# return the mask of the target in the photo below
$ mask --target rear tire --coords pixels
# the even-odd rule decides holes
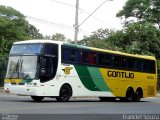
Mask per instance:
[[[132,89],[131,87],[127,89],[126,96],[126,101],[131,102],[134,100],[134,92],[133,87]]]
[[[37,102],[41,102],[44,98],[43,96],[31,96],[32,99]]]
[[[143,94],[142,90],[137,90],[135,93],[134,98],[135,103],[136,102],[140,102],[140,100],[143,96]]]
[[[63,85],[60,90],[60,93],[58,97],[56,97],[56,100],[59,102],[65,102],[69,101],[70,98],[72,93],[71,89],[69,85]]]

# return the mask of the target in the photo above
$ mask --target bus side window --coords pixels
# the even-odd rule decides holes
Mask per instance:
[[[105,54],[105,65],[108,66],[112,66],[112,56],[108,54]]]
[[[71,49],[71,54],[70,58],[71,62],[76,63],[80,62],[79,61],[79,50],[77,49]]]
[[[120,61],[121,63],[120,58],[119,56],[113,56],[113,66],[118,68],[119,66],[120,68]]]
[[[65,47],[63,47],[62,50],[62,62],[70,62],[70,49]]]
[[[81,51],[81,63],[83,64],[87,64],[88,62],[88,52],[86,51]]]
[[[127,62],[126,60],[127,64],[127,68],[133,70],[135,70],[136,65],[135,67],[136,61],[136,60],[132,58],[127,58]]]
[[[120,60],[120,67],[122,68],[126,68],[127,64],[126,59],[125,57],[121,57]]]
[[[99,53],[98,56],[98,64],[101,66],[105,66],[105,54],[101,53]]]
[[[142,71],[147,72],[148,72],[148,62],[145,60],[143,60],[142,63]]]
[[[151,73],[155,73],[155,61],[149,61],[148,66],[149,64],[148,68],[149,66],[149,72]]]
[[[139,71],[143,71],[143,64],[141,60],[137,60],[137,70]]]
[[[92,65],[96,65],[97,61],[96,63],[96,53],[92,52],[90,52],[89,55],[89,64]]]

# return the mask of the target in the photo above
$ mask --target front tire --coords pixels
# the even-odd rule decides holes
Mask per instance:
[[[42,96],[31,96],[32,99],[36,102],[40,102],[45,98]]]
[[[70,98],[72,93],[71,89],[69,85],[63,85],[60,90],[60,93],[58,97],[56,97],[56,100],[59,102],[65,102],[69,101]]]

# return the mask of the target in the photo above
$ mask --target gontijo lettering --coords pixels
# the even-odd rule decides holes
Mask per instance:
[[[125,78],[129,78],[133,79],[134,77],[134,73],[127,72],[123,72],[117,71],[108,70],[107,75],[108,77],[112,77]]]

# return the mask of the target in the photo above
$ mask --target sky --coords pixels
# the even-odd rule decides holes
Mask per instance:
[[[52,35],[56,33],[60,33],[65,35],[66,37],[67,38],[73,40],[74,38],[74,34],[75,14],[75,10],[76,0],[0,0],[0,5],[9,6],[19,11],[24,15],[25,15],[30,24],[34,25],[43,35]],[[109,0],[103,4],[92,16],[79,27],[78,40],[80,40],[85,36],[89,36],[92,32],[97,30],[101,28],[106,29],[104,28],[119,30],[117,29],[122,29],[122,25],[123,21],[119,18],[116,18],[116,13],[121,10],[127,0],[115,0],[111,1]],[[80,25],[96,8],[102,4],[105,0],[79,0],[79,14],[78,19]]]

